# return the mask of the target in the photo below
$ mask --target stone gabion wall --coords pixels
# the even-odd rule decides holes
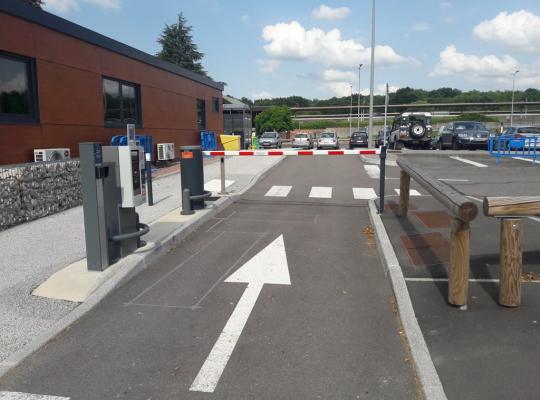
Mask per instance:
[[[15,225],[59,212],[82,204],[82,195],[80,175],[80,164],[78,160],[36,163],[6,168],[0,167],[0,231]]]

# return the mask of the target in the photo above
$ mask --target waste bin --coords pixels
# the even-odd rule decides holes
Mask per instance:
[[[236,151],[240,150],[240,136],[234,135],[220,135],[220,139],[222,143],[224,150],[234,150]]]
[[[205,203],[203,195],[205,194],[204,187],[203,159],[201,146],[180,146],[180,160],[181,182],[182,193],[187,187],[190,191],[190,196],[201,196],[201,198],[192,200],[191,205],[192,209],[202,209],[205,207]]]

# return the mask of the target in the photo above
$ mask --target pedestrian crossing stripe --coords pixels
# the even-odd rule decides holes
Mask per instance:
[[[316,198],[331,199],[332,197],[332,187],[312,187],[309,196],[309,198]]]
[[[409,191],[410,196],[421,196],[421,195],[417,190],[411,189],[410,188],[410,193]],[[397,194],[400,195],[400,189],[394,189]]]
[[[18,392],[12,392],[0,391],[0,400],[71,400],[67,397],[61,397],[44,395],[24,393]]]
[[[287,197],[289,193],[292,188],[292,186],[280,186],[274,185],[269,189],[265,195],[267,197]]]
[[[377,198],[377,195],[373,188],[352,188],[354,200],[368,200]]]
[[[204,184],[204,189],[207,191],[213,192],[217,192],[221,191],[221,180],[219,179],[212,179]],[[233,180],[225,180],[225,187],[226,189],[234,184],[236,182]]]

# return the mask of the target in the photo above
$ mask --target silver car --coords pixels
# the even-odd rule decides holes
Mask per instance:
[[[277,132],[264,132],[261,136],[259,140],[259,144],[261,148],[281,148],[282,146],[281,138],[279,133]]]
[[[313,148],[313,143],[311,138],[309,134],[305,133],[297,133],[294,138],[292,144],[293,147],[298,148],[305,148],[309,149]]]
[[[318,141],[317,148],[320,149],[326,148],[339,149],[339,140],[337,134],[334,132],[323,132],[320,137]]]

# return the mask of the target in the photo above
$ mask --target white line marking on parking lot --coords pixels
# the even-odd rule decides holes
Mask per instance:
[[[450,156],[450,158],[461,162],[476,166],[476,167],[483,168],[487,168],[488,166],[484,164],[479,163],[474,161],[462,158],[458,156]]]
[[[309,196],[309,198],[324,198],[328,199],[332,198],[332,187],[312,187]]]
[[[380,175],[380,170],[379,166],[375,165],[364,165],[364,168],[368,176],[373,179],[379,179]]]
[[[440,178],[437,180],[445,182],[469,182],[469,180],[467,179],[463,179],[445,178]]]
[[[44,395],[32,394],[17,392],[10,392],[0,391],[0,400],[67,400],[71,399],[67,397],[61,397]]]
[[[267,197],[287,197],[289,193],[292,188],[292,186],[281,186],[273,185],[268,191],[265,195]]]
[[[215,192],[220,192],[221,190],[221,181],[218,179],[213,179],[204,184],[204,188],[206,191]],[[227,188],[234,184],[236,182],[233,180],[225,180],[225,188]]]
[[[354,199],[359,200],[366,200],[373,199],[377,198],[377,195],[373,188],[352,188],[353,194]]]
[[[214,391],[233,351],[247,321],[256,303],[264,284],[291,285],[290,278],[283,237],[281,235],[225,280],[225,282],[240,283],[249,283],[219,337],[196,377],[189,390],[210,393]]]
[[[421,196],[421,195],[417,190],[411,189],[410,190],[410,196]],[[400,195],[400,189],[394,189],[397,194]]]
[[[524,161],[532,163],[535,163],[535,160],[522,157],[512,157],[513,159],[518,160]]]
[[[405,278],[406,281],[413,282],[448,282],[448,278]],[[484,279],[480,278],[476,279],[472,278],[467,280],[470,282],[475,283],[499,283],[499,279]],[[540,280],[522,280],[522,283],[540,283]]]

